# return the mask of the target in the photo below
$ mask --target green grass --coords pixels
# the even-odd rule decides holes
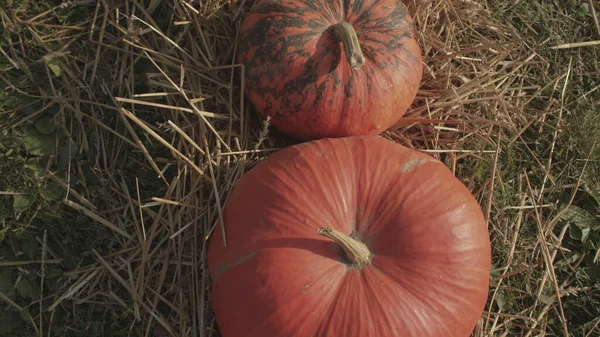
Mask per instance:
[[[590,47],[556,50],[551,46],[569,43],[597,40],[600,34],[591,14],[581,2],[575,1],[550,2],[522,1],[515,5],[494,0],[493,15],[496,20],[507,22],[515,26],[526,43],[545,61],[533,68],[523,83],[549,85],[531,102],[523,113],[534,122],[517,137],[511,134],[504,153],[499,160],[498,173],[504,185],[494,190],[497,227],[506,232],[497,234],[494,248],[497,253],[494,261],[496,268],[504,268],[509,258],[514,259],[511,269],[499,271],[497,275],[506,274],[495,298],[496,306],[506,313],[515,313],[532,318],[547,317],[547,322],[537,327],[548,335],[564,336],[566,328],[572,336],[600,336],[600,265],[598,259],[600,244],[600,143],[600,67],[600,47]],[[520,204],[514,190],[522,190],[524,195],[529,195],[526,204],[549,204],[537,212],[526,210],[503,211],[505,206]],[[529,332],[523,320],[512,320],[512,334],[519,335]],[[555,278],[548,270],[542,251],[544,244],[554,258],[552,262]],[[539,191],[530,194],[528,183],[535,190],[543,186],[549,190],[540,197]],[[509,256],[512,234],[517,239],[513,255]],[[553,233],[541,239],[538,222],[544,231]],[[518,233],[514,227],[516,220],[521,219]],[[549,277],[542,288],[540,279]],[[536,264],[542,262],[542,267],[531,268]],[[561,295],[560,299],[556,297],[557,288]],[[568,322],[565,329],[562,318]]]
[[[194,18],[203,26],[201,34],[194,25],[172,23],[185,20],[184,9],[151,0],[144,4],[148,14],[138,10],[135,15],[159,28],[171,41],[152,33],[136,34],[148,26],[136,21],[130,33],[125,14],[132,10],[133,3],[74,1],[62,6],[60,1],[6,1],[0,6],[3,30],[0,36],[0,81],[5,89],[0,95],[0,336],[117,336],[149,334],[161,337],[165,330],[201,332],[217,330],[209,310],[208,283],[203,267],[202,240],[218,220],[216,189],[222,202],[239,174],[287,142],[276,132],[261,136],[261,122],[246,109],[240,112],[239,74],[227,68],[233,52],[235,6],[219,4],[200,9]],[[594,261],[600,249],[600,109],[600,46],[553,50],[552,46],[600,39],[600,31],[582,1],[493,1],[487,2],[491,19],[509,28],[520,45],[508,54],[521,61],[534,52],[537,56],[518,73],[512,86],[533,87],[527,103],[508,110],[511,123],[499,128],[479,127],[475,144],[448,137],[448,143],[458,148],[491,150],[484,154],[439,155],[450,165],[456,159],[456,174],[474,193],[485,211],[490,210],[490,229],[494,252],[489,303],[476,336],[565,336],[565,326],[572,337],[600,336],[600,264]],[[187,100],[176,95],[153,61],[177,82],[182,61],[186,75],[185,88],[192,97],[210,97],[196,106],[224,117],[209,120],[233,151],[253,150],[255,145],[266,152],[220,157],[226,150],[199,116],[145,105],[116,102],[116,97],[132,99],[134,94],[167,91],[174,95],[144,100],[189,108]],[[464,104],[463,111],[506,122],[506,116],[482,103]],[[206,173],[211,159],[219,162],[203,176],[215,184],[205,184],[198,173],[156,137],[163,139]],[[426,129],[428,139],[416,139],[411,128],[407,138],[414,146],[429,145],[439,132]],[[185,141],[166,122],[179,126],[196,144]],[[448,106],[432,118],[458,114]],[[439,54],[432,51],[426,60],[434,64]],[[209,161],[195,146],[212,152]],[[106,226],[111,225],[127,233],[127,238]],[[121,107],[136,114],[132,118],[117,109]],[[506,105],[517,102],[517,98],[504,97]],[[138,122],[152,129],[158,136],[145,131]],[[223,67],[218,70],[207,70],[208,64]],[[229,123],[230,109],[238,120]],[[141,301],[132,292],[143,293]],[[173,46],[174,40],[186,53]]]
[[[78,271],[94,262],[93,249],[105,255],[113,239],[106,229],[81,212],[65,205],[63,201],[68,199],[84,205],[102,205],[112,198],[98,164],[103,147],[120,146],[113,138],[105,137],[110,144],[101,144],[98,127],[72,110],[80,109],[92,115],[101,114],[97,118],[108,125],[115,124],[116,118],[108,111],[94,110],[71,99],[107,101],[108,97],[97,82],[109,80],[113,70],[108,63],[98,66],[96,86],[82,87],[68,83],[79,77],[84,58],[93,57],[86,34],[94,7],[94,2],[76,1],[61,7],[61,1],[29,2],[10,1],[1,7],[5,16],[0,45],[10,59],[0,57],[1,82],[5,88],[0,99],[0,171],[0,297],[0,336],[38,336],[40,332],[48,336],[117,336],[131,334],[130,322],[119,318],[113,307],[98,303],[75,303],[72,299],[63,301],[51,311],[47,311],[82,274]],[[140,191],[142,198],[161,190],[150,179],[144,179],[144,174],[151,174],[145,166],[141,169],[131,164],[140,158],[125,151],[117,154],[115,165],[129,184],[134,174],[141,178]],[[35,24],[17,23],[11,11],[18,9],[21,21],[46,12]],[[73,190],[80,194],[81,198],[73,198]],[[66,184],[72,188],[69,192],[65,189]],[[122,124],[117,132],[124,132]]]

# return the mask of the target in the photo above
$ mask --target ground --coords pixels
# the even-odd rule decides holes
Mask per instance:
[[[106,336],[129,335],[164,336],[219,336],[210,308],[210,283],[205,267],[205,239],[211,234],[229,190],[246,170],[293,141],[262,123],[243,96],[241,69],[234,60],[236,33],[252,1],[161,2],[157,1],[1,1],[0,130],[0,336]],[[426,66],[421,90],[406,118],[383,136],[443,160],[476,196],[487,219],[494,249],[489,301],[473,336],[600,336],[600,56],[599,4],[589,0],[486,0],[406,0],[419,35]]]

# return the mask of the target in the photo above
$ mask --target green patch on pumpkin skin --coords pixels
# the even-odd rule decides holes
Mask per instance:
[[[211,276],[213,282],[217,282],[220,277],[224,274],[230,269],[240,265],[254,258],[262,252],[254,252],[236,259],[235,260],[235,261],[217,267]]]

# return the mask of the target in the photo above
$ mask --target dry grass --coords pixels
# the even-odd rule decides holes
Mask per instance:
[[[77,188],[69,187],[72,176],[86,177],[75,163],[65,171],[47,173],[47,177],[68,189],[63,203],[103,227],[103,251],[91,250],[90,262],[65,275],[65,287],[49,297],[53,303],[44,312],[49,315],[59,306],[102,305],[111,318],[128,320],[143,336],[217,336],[217,328],[210,309],[210,281],[205,266],[207,241],[214,230],[222,230],[221,211],[230,190],[246,171],[273,152],[294,142],[261,122],[243,97],[243,70],[234,60],[237,31],[252,1],[123,1],[69,2],[61,6],[83,6],[94,15],[75,26],[65,26],[55,35],[39,33],[54,11],[23,18],[17,13],[1,13],[4,26],[19,26],[46,49],[46,55],[56,61],[61,71],[57,76],[47,62],[45,78],[37,93],[20,93],[45,106],[59,108],[58,121],[79,152],[89,154],[92,172],[102,185],[100,190],[89,189],[85,179]],[[565,109],[565,95],[572,73],[569,66],[559,78],[533,77],[549,63],[527,45],[514,27],[494,21],[487,5],[469,0],[406,0],[417,27],[426,65],[423,84],[413,107],[397,126],[382,136],[444,160],[480,201],[487,219],[495,250],[490,302],[473,336],[541,336],[556,319],[563,334],[568,331],[562,299],[582,290],[573,285],[575,276],[556,276],[556,260],[566,249],[560,245],[569,226],[555,230],[567,207],[558,208],[556,202],[545,197],[556,190],[575,191],[586,182],[583,169],[565,188],[552,173],[553,157]],[[33,83],[39,82],[22,57],[28,47],[24,41],[16,41],[4,55]],[[551,148],[543,154],[529,148],[522,135],[533,126],[551,134]],[[515,143],[530,158],[532,167],[509,176],[510,167],[498,164],[512,154]],[[557,94],[541,112],[530,108],[531,103]],[[516,293],[518,305],[505,309],[498,301]],[[36,330],[49,331],[40,318],[29,322]],[[50,254],[43,259],[46,265],[61,257]],[[19,86],[4,77],[5,84],[17,91]],[[537,231],[534,236],[523,232],[526,228]],[[595,144],[586,151],[591,156]]]

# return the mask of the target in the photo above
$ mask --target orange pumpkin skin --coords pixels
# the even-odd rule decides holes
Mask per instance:
[[[395,124],[404,114],[414,100],[422,78],[422,58],[420,48],[414,36],[412,19],[401,0],[359,0],[351,1],[329,0],[264,0],[254,5],[241,28],[238,46],[238,61],[245,66],[245,91],[252,104],[264,118],[270,115],[272,125],[289,135],[302,140],[312,140],[321,138],[379,134]],[[333,26],[341,22],[350,23],[356,33],[365,64],[357,68],[351,65],[345,49],[346,44],[335,35]]]
[[[491,251],[486,222],[477,202],[468,190],[444,164],[426,155],[378,137],[366,136],[319,140],[283,149],[245,174],[232,191],[224,209],[227,248],[224,248],[220,228],[216,228],[208,249],[208,266],[212,281],[212,303],[222,337],[394,337],[468,337],[480,316],[488,296]],[[321,226],[329,226],[347,235],[356,231],[373,255],[371,264],[360,268],[349,266],[344,254],[336,243],[316,233]]]

